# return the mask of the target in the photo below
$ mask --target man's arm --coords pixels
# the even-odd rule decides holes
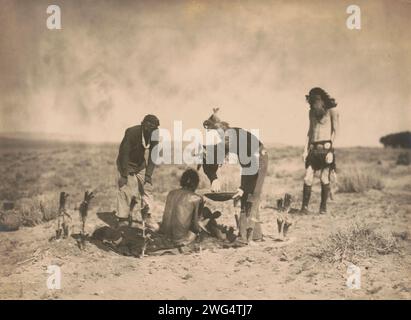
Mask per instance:
[[[198,195],[198,199],[195,200],[194,204],[194,208],[192,221],[192,225],[191,229],[194,233],[198,234],[201,230],[199,224],[204,206],[204,200],[200,197]]]
[[[217,163],[217,148],[216,146],[208,147],[213,149],[206,149],[203,156],[203,170],[206,175],[212,184],[214,180],[218,180],[217,171],[219,166]],[[211,157],[212,154],[215,157]],[[210,153],[213,152],[213,154]],[[212,162],[210,161],[213,160]]]
[[[216,164],[203,164],[203,170],[206,175],[211,183],[215,180],[218,179],[217,173],[216,173],[218,169],[218,165]]]
[[[335,147],[335,143],[337,135],[337,134],[339,131],[339,116],[338,112],[335,108],[331,108],[333,109],[330,109],[331,121],[331,139],[333,147]]]
[[[128,176],[128,164],[129,160],[130,144],[130,131],[131,130],[127,129],[120,145],[119,152],[119,160],[118,169],[120,173],[121,176],[127,178]]]
[[[145,174],[145,182],[152,184],[152,175],[154,171],[155,166],[156,166],[152,158],[152,152],[154,148],[158,143],[158,140],[152,140],[150,144],[148,161]]]
[[[305,163],[305,158],[306,158],[308,154],[309,141],[309,137],[307,134],[306,140],[304,145],[303,160]]]
[[[309,128],[308,130],[306,139],[304,147],[303,157],[303,161],[305,162],[308,155],[308,150],[311,140],[313,127],[312,129],[312,113],[310,109],[309,116]]]

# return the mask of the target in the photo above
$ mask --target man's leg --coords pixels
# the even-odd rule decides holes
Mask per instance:
[[[260,201],[261,196],[259,195],[253,195],[252,197],[252,201],[251,208],[248,217],[246,212],[247,220],[247,225],[246,236],[247,234],[247,230],[251,230],[252,234],[248,237],[254,241],[263,239],[262,227],[261,226],[259,211]]]
[[[137,180],[135,176],[128,176],[127,184],[118,189],[117,196],[117,216],[120,220],[127,221],[130,213],[130,203],[133,196],[137,196],[138,191],[138,187]]]
[[[146,221],[145,222],[147,227],[154,230],[158,229],[158,225],[156,225],[152,219],[151,212],[153,200],[151,186],[146,184],[145,186],[144,181],[144,177],[145,177],[144,173],[139,172],[136,176],[138,181],[138,188],[141,200],[141,211],[142,219]]]
[[[310,165],[306,169],[304,180],[303,193],[303,197],[301,211],[303,213],[309,213],[308,207],[311,195],[311,191],[314,175],[314,171]]]
[[[323,214],[327,212],[327,203],[328,197],[330,193],[330,180],[329,182],[330,175],[330,168],[328,167],[321,170],[321,196],[320,213]]]
[[[268,166],[268,155],[265,151],[264,153],[260,155],[259,164],[259,168],[258,175],[255,187],[252,195],[251,196],[251,206],[249,210],[248,216],[246,210],[247,221],[248,219],[247,229],[251,229],[252,235],[250,235],[252,240],[262,240],[263,236],[260,219],[259,210],[260,203],[263,186]],[[248,209],[246,205],[246,209]],[[244,237],[244,235],[241,236]]]

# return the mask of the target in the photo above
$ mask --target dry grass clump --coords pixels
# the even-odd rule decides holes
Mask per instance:
[[[57,217],[58,211],[58,194],[51,193],[31,198],[26,198],[20,199],[17,203],[17,207],[16,214],[19,214],[21,219],[21,224],[25,226],[33,226],[42,222],[51,220]]]
[[[374,171],[367,168],[361,170],[357,169],[349,169],[344,171],[338,178],[338,192],[343,193],[358,193],[366,191],[371,189],[380,190],[384,189],[384,184],[381,175]]]
[[[411,154],[408,152],[404,152],[399,154],[396,163],[398,165],[403,165],[407,166],[411,164]]]
[[[16,203],[16,208],[12,210],[8,210],[4,212],[0,212],[0,232],[2,228],[17,230],[21,226],[29,226],[31,227],[43,222],[51,220],[57,217],[58,211],[58,194],[44,194],[46,195],[35,196],[31,198],[25,198],[19,199]]]
[[[356,263],[362,259],[372,257],[378,254],[385,255],[385,254],[398,253],[399,250],[397,240],[392,233],[385,233],[376,231],[368,225],[356,222],[346,228],[338,231],[332,234],[323,242],[321,246],[313,255],[313,256],[332,263],[348,261],[349,262]]]

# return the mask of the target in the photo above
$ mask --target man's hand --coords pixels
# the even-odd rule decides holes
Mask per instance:
[[[153,189],[153,187],[152,183],[146,180],[144,184],[144,190],[148,192],[148,193],[152,193]]]
[[[144,183],[146,183],[144,184],[148,183],[152,185],[152,180],[151,176],[147,175],[145,175]]]
[[[128,180],[128,178],[124,176],[121,176],[118,181],[118,186],[120,189],[125,185],[127,184]]]
[[[211,192],[220,192],[221,188],[221,184],[219,180],[220,179],[214,179],[211,185]]]
[[[237,191],[235,195],[232,196],[234,197],[231,197],[235,200],[238,200],[239,199],[243,196],[244,192],[240,187],[238,190],[237,188]]]

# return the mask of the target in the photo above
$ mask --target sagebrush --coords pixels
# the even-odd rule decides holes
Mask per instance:
[[[319,249],[315,251],[313,255],[322,260],[325,260],[332,263],[348,261],[348,262],[357,263],[362,259],[371,257],[380,254],[384,254],[397,253],[399,250],[397,240],[392,233],[377,231],[372,227],[364,223],[359,222],[355,222],[347,227],[329,235],[327,239],[323,241]]]

